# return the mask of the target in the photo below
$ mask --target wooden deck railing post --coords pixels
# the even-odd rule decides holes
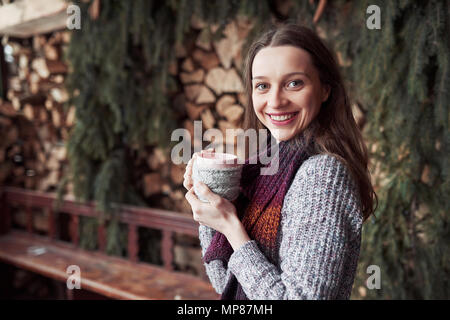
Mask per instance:
[[[70,234],[72,242],[75,247],[78,247],[79,243],[79,229],[79,216],[77,215],[71,215],[70,226]]]
[[[54,210],[51,208],[49,208],[48,215],[48,219],[49,237],[52,239],[56,239],[56,226]]]
[[[6,200],[6,196],[4,192],[3,191],[0,195],[0,234],[5,234],[9,232],[11,228],[11,211],[9,206]]]
[[[105,252],[106,248],[106,234],[105,223],[103,222],[101,222],[97,229],[98,235],[97,233],[97,238],[99,250],[101,252]]]
[[[162,245],[161,243],[162,249],[162,258],[165,269],[169,270],[173,270],[173,243],[172,232],[165,230],[163,230]]]
[[[138,242],[137,225],[135,224],[129,224],[128,227],[129,232],[128,233],[128,255],[129,259],[133,262],[137,262],[138,260]]]
[[[26,211],[26,229],[28,233],[32,233],[33,231],[33,217],[32,210],[31,206],[27,205],[25,209]]]

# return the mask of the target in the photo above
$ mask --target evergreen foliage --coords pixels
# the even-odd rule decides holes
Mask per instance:
[[[366,290],[365,298],[403,299],[449,298],[449,231],[448,222],[449,202],[447,198],[450,193],[448,176],[449,112],[449,2],[404,0],[398,1],[353,1],[337,0],[328,3],[318,25],[329,45],[342,54],[343,61],[352,61],[351,65],[343,69],[351,97],[366,109],[366,121],[364,135],[371,153],[372,167],[380,180],[376,182],[379,205],[376,214],[377,218],[364,225],[360,262],[353,297],[360,297],[359,289],[370,275],[365,272],[368,265],[378,265],[381,270],[381,290]],[[213,37],[219,37],[227,23],[238,14],[250,16],[254,24],[243,53],[256,34],[262,31],[275,17],[277,21],[296,21],[310,27],[316,8],[307,1],[294,1],[286,16],[278,11],[274,1],[208,1],[204,0],[136,1],[103,0],[99,18],[94,21],[88,18],[88,3],[76,2],[82,9],[82,30],[74,31],[68,55],[73,71],[69,78],[69,87],[76,110],[77,121],[68,145],[71,167],[70,178],[73,182],[76,196],[84,200],[96,200],[100,210],[114,218],[114,203],[142,203],[130,182],[130,158],[144,146],[155,144],[167,148],[170,144],[170,134],[177,125],[169,99],[170,93],[179,90],[176,80],[168,72],[168,66],[174,59],[175,46],[182,43],[190,27],[190,18],[194,13],[208,23],[220,26]],[[108,244],[109,252],[123,253],[126,242],[117,223],[109,227]],[[366,27],[367,7],[374,4],[381,8],[381,30],[370,30]],[[84,241],[94,248],[96,222],[82,223],[85,232]]]
[[[361,250],[359,286],[370,276],[364,272],[369,265],[378,265],[381,269],[381,290],[368,290],[368,298],[417,299],[441,299],[450,297],[449,275],[450,265],[448,213],[450,212],[448,197],[450,193],[448,172],[449,136],[449,80],[450,45],[448,36],[450,29],[449,3],[442,1],[405,1],[357,1],[349,13],[352,19],[346,19],[336,36],[338,49],[353,62],[347,73],[349,79],[355,84],[353,95],[359,99],[367,110],[367,124],[364,133],[372,153],[370,158],[380,177],[377,193],[380,200],[380,206],[376,213],[377,219],[363,228],[363,245]],[[381,30],[363,28],[368,15],[365,10],[370,4],[377,4],[381,10]]]

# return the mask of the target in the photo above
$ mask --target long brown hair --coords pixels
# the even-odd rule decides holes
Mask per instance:
[[[253,109],[252,94],[252,66],[255,56],[262,48],[288,45],[300,48],[307,51],[310,55],[314,65],[318,71],[321,84],[330,86],[330,93],[328,98],[321,106],[319,113],[303,132],[308,140],[314,138],[314,151],[318,154],[328,154],[334,156],[346,165],[358,187],[361,199],[363,218],[365,222],[375,211],[374,206],[375,199],[378,207],[377,196],[372,186],[368,164],[368,152],[360,130],[353,116],[349,99],[334,55],[314,32],[306,27],[290,23],[276,27],[273,27],[261,35],[249,48],[243,72],[247,102],[243,125],[245,129],[261,129],[266,128],[258,119]]]

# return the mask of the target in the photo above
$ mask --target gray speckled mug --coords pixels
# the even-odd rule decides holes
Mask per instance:
[[[240,181],[242,169],[242,164],[238,164],[238,158],[232,154],[208,152],[202,152],[195,160],[193,164],[192,174],[192,178],[194,182],[194,191],[199,199],[204,202],[209,202],[200,196],[196,189],[195,184],[196,181],[200,181],[206,184],[211,190],[211,191],[228,200],[231,201],[235,200],[239,194]]]

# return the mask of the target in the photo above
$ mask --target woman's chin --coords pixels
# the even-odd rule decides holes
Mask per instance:
[[[279,143],[283,141],[287,141],[291,139],[292,139],[293,135],[274,135],[272,134],[276,140],[278,144]]]

